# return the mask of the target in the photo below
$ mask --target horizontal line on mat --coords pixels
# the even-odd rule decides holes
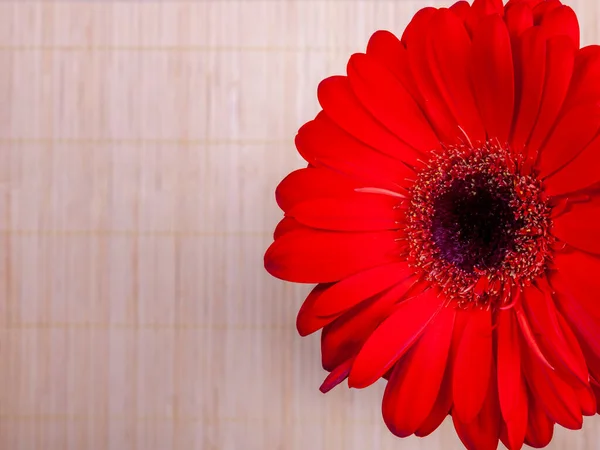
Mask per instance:
[[[293,135],[286,139],[163,139],[157,138],[153,139],[117,138],[113,139],[69,138],[0,138],[0,144],[57,144],[80,145],[117,145],[121,144],[136,145],[145,145],[156,144],[165,145],[198,146],[247,145],[293,144]]]
[[[203,423],[207,425],[223,423],[242,423],[251,422],[284,423],[288,421],[293,423],[322,425],[328,421],[328,418],[308,417],[296,417],[290,418],[282,416],[268,417],[232,417],[228,416],[222,417],[210,417],[179,415],[151,416],[129,416],[125,414],[91,414],[87,415],[81,414],[42,414],[20,415],[4,415],[0,414],[0,420],[19,421],[65,422],[72,421],[85,421],[92,420],[97,422],[103,418],[107,420],[115,420],[121,422],[133,421],[140,422],[186,422],[190,423],[197,422]],[[338,418],[337,421],[343,424],[349,424],[371,426],[383,426],[383,421],[379,419],[367,420]]]
[[[279,324],[213,324],[155,323],[142,323],[138,324],[130,323],[104,323],[82,322],[66,323],[54,322],[24,322],[22,323],[16,323],[0,324],[0,331],[15,330],[103,330],[107,331],[111,330],[146,331],[205,331],[231,330],[233,331],[287,330],[293,331],[295,328],[294,322],[287,325]]]
[[[50,52],[54,51],[61,52],[166,52],[180,53],[187,52],[200,52],[204,53],[215,52],[241,52],[270,53],[291,53],[314,52],[326,53],[329,52],[344,52],[349,53],[356,52],[357,48],[319,46],[296,47],[274,46],[206,46],[202,45],[178,46],[148,46],[142,45],[120,46],[115,46],[105,45],[101,46],[63,45],[52,46],[36,45],[16,45],[12,46],[0,46],[0,51],[5,52]]]
[[[272,235],[272,231],[171,231],[165,230],[149,231],[127,230],[63,230],[41,229],[0,229],[0,234],[16,236],[116,236],[139,237],[231,237],[253,237],[251,236],[262,237]]]

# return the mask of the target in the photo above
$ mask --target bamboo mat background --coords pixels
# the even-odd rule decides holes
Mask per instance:
[[[263,270],[262,257],[280,213],[274,202],[273,189],[284,175],[302,164],[292,145],[297,128],[317,113],[316,86],[323,77],[343,72],[350,53],[363,50],[371,33],[381,27],[400,33],[414,11],[427,4],[449,5],[447,1],[365,0],[202,0],[195,2],[0,2],[0,450],[275,450],[460,449],[449,423],[426,440],[393,438],[380,420],[381,383],[361,392],[339,387],[325,397],[317,389],[325,374],[320,367],[318,335],[302,339],[294,332],[295,314],[309,287],[289,285],[270,278]],[[558,430],[551,449],[600,449],[600,418],[587,419],[582,433]],[[581,18],[584,43],[600,42],[598,4],[593,0],[571,2]]]

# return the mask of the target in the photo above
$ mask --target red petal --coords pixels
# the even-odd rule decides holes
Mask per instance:
[[[597,278],[600,271],[600,258],[590,254],[578,251],[572,251],[570,252],[558,252],[554,255],[553,260],[554,271],[550,272],[550,279],[554,288],[560,293],[574,295],[578,303],[585,308],[588,314],[600,319],[600,303],[596,301],[598,287]]]
[[[449,9],[451,11],[464,22],[468,18],[470,14],[471,5],[466,0],[461,0],[452,5]]]
[[[522,308],[522,306],[517,304],[515,307],[516,317],[517,317],[522,336],[525,342],[530,349],[533,355],[545,366],[551,370],[555,370],[552,366],[547,360],[540,348],[538,343],[532,331],[525,313]]]
[[[338,366],[332,371],[330,373],[319,388],[322,393],[326,393],[328,392],[342,382],[347,378],[353,363],[353,358],[350,358],[343,363]]]
[[[469,16],[467,18],[466,25],[472,35],[474,29],[477,27],[481,20],[487,16],[496,15],[501,18],[504,14],[503,0],[475,0],[471,8]]]
[[[520,81],[517,95],[519,102],[516,111],[515,124],[510,146],[519,153],[528,140],[538,115],[543,92],[546,61],[546,40],[539,27],[529,29],[521,36],[519,54],[519,74]],[[523,8],[515,7],[510,10]],[[524,9],[528,7],[523,5]]]
[[[354,54],[350,59],[347,70],[349,79],[353,90],[359,100],[371,114],[404,142],[423,153],[439,148],[439,142],[430,125],[413,99],[399,81],[375,59],[365,54]]]
[[[277,278],[298,283],[323,283],[337,281],[366,269],[397,260],[396,252],[399,245],[395,242],[396,232],[343,233],[319,231],[313,230],[296,230],[290,232],[273,242],[265,254],[265,267],[270,274]]]
[[[393,157],[409,163],[415,161],[416,153],[410,146],[400,140],[372,117],[361,105],[351,89],[348,78],[343,76],[333,76],[322,81],[318,88],[318,99],[327,116],[341,128],[365,144]]]
[[[490,377],[490,371],[492,355],[492,335],[491,312],[478,309],[474,309],[469,312],[469,319],[460,342],[455,362],[453,378],[453,391],[454,403],[453,412],[462,423],[470,423],[480,411],[487,394]]]
[[[516,410],[519,404],[521,384],[522,383],[519,344],[518,325],[515,320],[512,310],[501,310],[498,315],[497,340],[497,356],[498,378],[499,401],[503,417],[506,422],[519,415],[520,411]]]
[[[312,289],[312,290],[303,303],[298,313],[296,323],[296,327],[300,336],[306,336],[315,332],[334,320],[336,317],[321,317],[315,316],[312,312],[313,306],[319,296],[323,294],[332,284],[319,284]]]
[[[275,194],[278,205],[283,211],[287,211],[298,203],[311,199],[329,197],[336,197],[345,196],[353,193],[355,188],[359,186],[354,181],[326,169],[318,168],[303,168],[292,172],[283,179],[278,186]]]
[[[417,88],[411,74],[406,49],[403,44],[395,35],[388,31],[382,30],[375,32],[370,39],[367,48],[367,54],[375,59],[392,73],[415,99],[417,98]]]
[[[592,388],[594,392],[595,396],[597,400],[597,413],[600,414],[600,385],[599,385],[594,382],[592,382]]]
[[[570,379],[573,384],[579,383],[587,385],[588,373],[584,358],[579,347],[572,349],[566,339],[559,321],[559,317],[549,292],[543,293],[533,285],[524,289],[523,296],[523,304],[527,312],[535,334],[540,337],[543,353],[548,356],[549,361],[566,379]]]
[[[458,126],[441,94],[431,73],[430,63],[427,54],[427,38],[430,22],[437,10],[433,8],[424,8],[416,14],[407,27],[403,35],[402,40],[406,46],[411,72],[418,89],[418,103],[430,122],[438,137],[446,144],[455,143],[460,143],[463,137]]]
[[[600,269],[600,261],[596,257],[579,252],[557,253],[553,262],[557,270],[550,272],[550,281],[555,290],[554,297],[561,312],[570,324],[574,333],[579,337],[579,344],[585,355],[589,371],[596,377],[600,377],[600,305],[597,300],[596,293],[598,289],[595,280]]]
[[[551,232],[558,238],[572,246],[584,251],[596,254],[600,254],[600,239],[597,238],[600,231],[600,205],[594,202],[580,203],[572,205],[571,211],[565,213],[554,219],[554,226]]]
[[[407,292],[414,286],[415,278],[404,280],[382,293],[352,308],[340,316],[336,315],[334,320],[324,328],[321,337],[321,346],[323,367],[328,370],[335,367],[346,359],[356,356],[366,340],[373,332],[390,314],[396,305],[408,296],[416,295],[413,291]]]
[[[590,374],[596,377],[600,377],[600,320],[591,316],[577,303],[577,299],[570,294],[565,292],[557,293],[554,296],[559,306],[567,321],[571,324],[573,331],[579,338],[578,342],[584,354]]]
[[[539,114],[528,144],[528,152],[534,161],[541,146],[547,138],[549,133],[557,118],[563,104],[570,83],[574,61],[575,49],[571,41],[565,37],[554,37],[547,42],[546,66],[544,88]]]
[[[474,0],[472,7],[472,12],[480,18],[489,15],[497,14],[503,17],[504,13],[504,9],[503,0]]]
[[[413,272],[404,261],[381,266],[366,270],[349,277],[336,283],[320,296],[313,306],[313,314],[326,317],[341,313],[362,302],[380,293],[394,285],[408,278]]]
[[[543,366],[541,362],[531,354],[525,346],[521,346],[524,353],[522,361],[523,365],[523,371],[526,377],[530,389],[535,397],[539,399],[550,417],[556,422],[570,429],[580,429],[582,425],[582,418],[578,400],[572,387],[554,372]]]
[[[592,140],[596,135],[600,126],[600,102],[581,105],[573,108],[558,119],[554,130],[541,150],[538,165],[539,177],[544,178],[555,172],[573,160]]]
[[[534,8],[537,5],[542,2],[546,1],[548,0],[509,0],[506,5],[505,8],[507,10],[516,6],[517,5],[525,4],[529,6],[530,8]]]
[[[573,387],[580,406],[583,416],[592,416],[596,414],[597,410],[597,405],[595,395],[590,385],[586,386],[577,385]]]
[[[545,181],[546,193],[550,196],[556,196],[571,193],[592,186],[600,181],[600,150],[600,136],[597,136],[584,150],[580,152],[575,159],[548,177]]]
[[[443,380],[438,397],[430,414],[424,422],[414,434],[420,437],[429,435],[439,427],[449,413],[453,402],[453,381],[454,365],[463,334],[470,317],[469,311],[461,310],[457,310],[454,326],[449,357],[448,356],[447,365]]]
[[[373,186],[394,190],[398,190],[402,185],[406,185],[406,178],[414,178],[414,172],[400,161],[377,151],[357,140],[340,128],[325,115],[322,111],[316,119],[307,123],[300,129],[296,138],[296,146],[300,154],[309,162],[318,167],[324,167]]]
[[[562,313],[557,313],[558,322],[565,338],[567,345],[577,360],[584,360],[584,355],[573,330]],[[587,377],[586,380],[587,383]]]
[[[600,46],[596,45],[592,45],[583,48],[577,51],[574,64],[573,76],[565,103],[565,110],[579,104],[592,100],[596,100],[600,98],[600,85],[597,81],[600,77]]]
[[[523,32],[533,26],[533,16],[531,8],[527,3],[522,3],[520,4],[516,4],[512,7],[506,9],[505,20],[510,36],[513,38],[519,37]]]
[[[505,421],[504,425],[506,430],[503,442],[509,450],[516,450],[522,448],[527,430],[528,422],[528,405],[527,390],[524,379],[520,376],[518,383],[516,394],[517,396],[514,410],[513,410],[510,421]]]
[[[409,299],[399,304],[395,312],[385,321],[380,325],[365,343],[357,357],[349,377],[349,383],[350,387],[363,388],[369,386],[384,374],[402,355],[408,351],[425,330],[442,306],[442,299],[438,298],[436,290],[430,289],[419,296]]]
[[[558,0],[541,0],[533,9],[535,25],[539,25],[546,15],[555,9],[561,6],[561,2]]]
[[[426,33],[430,19],[437,10],[437,8],[431,7],[424,7],[417,11],[405,29],[402,36],[401,40],[407,48],[410,45],[415,45],[420,39],[422,35]]]
[[[575,391],[579,400],[580,406],[584,415],[594,415],[596,411],[596,404],[594,394],[588,382],[589,376],[588,377],[583,385],[574,385]],[[566,320],[562,315],[558,314],[558,318],[560,326],[570,351],[574,354],[577,360],[582,362],[583,367],[587,369],[586,364],[585,357],[575,335],[569,326]]]
[[[398,209],[394,209],[398,204],[398,200],[392,197],[373,194],[355,193],[354,195],[341,198],[327,198],[313,199],[299,203],[289,210],[286,215],[294,218],[299,222],[310,227],[327,230],[350,231],[365,231],[390,230],[398,228],[398,224],[402,219],[401,214]]]
[[[383,398],[383,417],[389,429],[397,436],[404,437],[411,435],[420,427],[430,413],[437,398],[444,374],[451,341],[456,310],[452,308],[443,308],[405,358],[396,364]]]
[[[298,229],[304,228],[305,227],[294,219],[289,217],[284,217],[278,224],[275,229],[273,237],[275,240],[279,238],[288,232]]]
[[[507,142],[513,117],[514,97],[514,82],[512,54],[510,38],[507,28],[501,18],[495,14],[480,21],[474,30],[473,37],[473,57],[471,65],[471,74],[478,107],[489,139],[499,140],[502,144]]]
[[[429,59],[432,74],[441,93],[457,122],[469,137],[472,142],[485,142],[486,137],[484,127],[476,105],[467,68],[471,52],[471,41],[461,19],[449,10],[442,9],[436,12],[431,19],[428,43]]]
[[[600,265],[600,259],[591,255],[576,251],[569,253],[556,253],[553,263],[557,270],[550,273],[550,281],[555,290],[555,296],[561,309],[570,321],[576,332],[584,334],[587,339],[583,340],[594,348],[600,357],[600,310],[600,305],[597,300],[597,294],[598,289],[596,279]]]
[[[428,417],[424,421],[415,433],[416,436],[421,437],[427,436],[437,429],[443,422],[449,413],[452,405],[452,367],[450,363],[447,367],[440,387],[438,396],[434,405]]]
[[[579,48],[580,44],[580,30],[576,14],[569,6],[559,6],[546,13],[542,18],[541,25],[550,36],[567,36],[572,42],[575,48]]]
[[[552,440],[554,423],[549,418],[545,412],[540,402],[534,397],[530,395],[528,418],[528,424],[525,442],[528,445],[535,448],[542,448],[547,446]]]
[[[459,415],[455,414],[456,402],[456,398],[452,414],[453,423],[457,433],[461,441],[468,450],[493,450],[497,449],[501,425],[501,417],[497,394],[497,385],[495,376],[493,371],[488,384],[483,406],[479,413],[474,419],[467,423],[461,421]]]

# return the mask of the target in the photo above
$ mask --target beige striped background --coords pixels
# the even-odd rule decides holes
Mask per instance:
[[[380,418],[381,384],[364,391],[349,391],[343,386],[324,396],[317,391],[324,374],[320,367],[318,335],[301,340],[294,331],[295,314],[308,288],[289,285],[270,278],[262,268],[262,256],[280,214],[272,198],[275,185],[286,173],[302,164],[291,143],[298,127],[317,113],[316,86],[320,79],[343,71],[349,54],[363,50],[370,34],[381,27],[400,33],[412,14],[427,2],[400,0],[202,0],[195,2],[0,2],[0,450],[277,450],[460,449],[449,423],[428,439],[397,440],[388,433]],[[590,418],[581,433],[558,431],[551,449],[600,449],[600,419]],[[581,18],[585,43],[600,42],[598,29],[599,7],[595,0],[572,1]]]

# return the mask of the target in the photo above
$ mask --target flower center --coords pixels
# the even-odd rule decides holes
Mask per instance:
[[[440,257],[466,272],[472,272],[476,269],[483,270],[496,268],[502,263],[508,250],[514,248],[514,234],[519,224],[514,211],[510,204],[514,194],[508,187],[496,186],[494,179],[483,173],[477,173],[453,181],[448,190],[434,200],[434,212],[431,225],[432,238],[439,250]]]
[[[411,265],[421,270],[424,278],[439,285],[449,300],[463,307],[474,305],[494,308],[510,301],[513,286],[523,286],[544,272],[549,257],[552,240],[549,231],[551,226],[550,208],[543,198],[540,182],[532,175],[522,173],[522,161],[508,150],[495,144],[488,143],[478,148],[462,146],[448,148],[431,158],[424,169],[420,171],[410,193],[410,204],[407,211],[408,260]]]

